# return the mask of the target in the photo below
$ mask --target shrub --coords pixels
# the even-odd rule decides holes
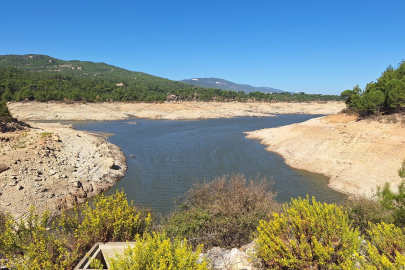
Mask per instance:
[[[67,238],[57,234],[50,234],[46,227],[49,217],[48,210],[41,215],[35,214],[35,208],[31,207],[25,220],[21,218],[17,221],[11,216],[6,216],[4,229],[0,235],[0,253],[4,254],[9,260],[9,266],[13,269],[44,269],[48,270],[55,269],[73,269],[73,264],[78,258],[78,253],[76,248],[71,246]]]
[[[3,121],[8,122],[12,121],[12,117],[7,107],[7,104],[5,102],[1,102],[0,100],[0,121]]]
[[[280,206],[275,200],[275,195],[271,191],[271,187],[272,183],[266,179],[254,181],[250,180],[248,185],[245,178],[241,175],[234,175],[230,176],[223,176],[216,179],[209,183],[198,183],[189,191],[185,200],[178,202],[177,208],[163,223],[163,228],[170,237],[174,237],[187,238],[195,247],[199,244],[204,244],[205,249],[214,246],[219,246],[229,248],[243,245],[251,241],[252,233],[256,231],[260,219],[268,217],[272,212],[280,210]]]
[[[35,214],[35,208],[31,207],[26,219],[15,221],[12,216],[6,216],[0,236],[0,254],[8,258],[12,269],[73,269],[78,260],[88,251],[95,242],[120,241],[132,241],[138,234],[142,235],[151,227],[151,214],[140,210],[128,203],[123,192],[118,192],[114,195],[106,197],[102,195],[96,196],[91,206],[87,203],[83,205],[75,207],[72,215],[63,213],[58,220],[58,226],[48,230],[46,226],[49,219],[49,212],[45,211],[42,215]]]
[[[62,231],[66,234],[73,234],[77,241],[81,251],[86,252],[97,242],[132,241],[137,234],[142,234],[150,229],[152,220],[150,212],[140,211],[134,206],[132,202],[129,204],[123,191],[119,193],[117,190],[116,194],[107,197],[102,194],[96,196],[91,205],[87,202],[80,206],[75,206],[73,215],[62,214],[58,220],[59,225]]]
[[[372,224],[370,230],[367,230],[367,234],[369,235],[370,241],[367,245],[366,261],[362,262],[362,266],[366,269],[404,269],[405,265],[405,234],[403,229],[399,228],[392,224],[387,224],[383,222],[380,224]]]
[[[382,221],[390,223],[394,220],[391,215],[379,202],[362,197],[356,196],[343,200],[341,205],[343,209],[348,215],[349,219],[352,223],[353,228],[358,228],[362,235],[366,234],[366,230],[369,229],[371,224],[376,224],[382,222]]]
[[[315,269],[347,267],[346,269],[354,268],[356,255],[360,248],[361,240],[359,232],[351,228],[347,214],[342,209],[342,208],[332,204],[324,204],[317,202],[313,197],[312,206],[308,196],[306,199],[294,199],[288,204],[284,204],[284,213],[280,215],[275,213],[270,221],[261,220],[258,229],[257,237],[258,251],[257,255],[264,260],[265,264],[273,268],[282,269],[304,269],[308,268]]]
[[[114,257],[107,259],[109,264],[109,269],[115,270],[134,269],[153,269],[160,270],[171,269],[175,270],[179,269],[190,270],[200,270],[207,269],[207,261],[201,257],[199,264],[197,261],[199,260],[199,255],[202,250],[202,246],[199,246],[194,253],[191,246],[186,239],[182,240],[177,239],[172,241],[164,233],[154,233],[151,235],[146,233],[143,237],[137,236],[135,240],[136,242],[133,247],[127,247],[125,250],[123,255],[116,254]]]

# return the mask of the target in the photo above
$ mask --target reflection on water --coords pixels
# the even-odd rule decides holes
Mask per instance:
[[[135,119],[130,120],[139,124],[129,124],[125,121],[91,122],[67,122],[73,124],[76,129],[97,131],[116,134],[108,139],[121,148],[127,157],[128,169],[124,178],[119,181],[116,185],[104,194],[109,195],[123,188],[129,199],[141,204],[149,206],[162,213],[168,213],[173,206],[174,199],[185,194],[192,186],[195,181],[202,180],[210,181],[216,177],[226,174],[241,173],[248,178],[254,178],[258,175],[273,179],[278,201],[282,202],[289,201],[291,197],[304,197],[308,194],[317,198],[317,200],[331,203],[340,201],[344,195],[328,188],[327,184],[328,178],[321,175],[291,168],[285,164],[282,158],[276,154],[266,151],[264,146],[253,140],[246,139],[243,132],[271,127],[275,127],[305,121],[314,117],[309,115],[280,115],[276,117],[257,118],[249,117],[226,119],[218,119],[183,121]]]

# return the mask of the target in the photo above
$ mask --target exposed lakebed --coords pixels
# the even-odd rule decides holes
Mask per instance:
[[[174,199],[185,194],[193,185],[195,181],[202,180],[210,181],[215,178],[224,174],[243,173],[247,178],[266,177],[274,182],[274,190],[278,193],[277,200],[281,202],[289,201],[291,197],[304,197],[308,194],[315,197],[320,201],[331,203],[340,201],[344,195],[327,187],[328,177],[289,167],[279,155],[266,151],[264,146],[253,140],[246,139],[243,132],[292,124],[308,120],[318,116],[310,115],[279,115],[275,117],[248,117],[224,119],[190,120],[172,121],[164,120],[130,119],[126,121],[64,121],[63,124],[72,124],[76,129],[109,133],[115,133],[108,140],[122,149],[127,159],[128,168],[125,176],[113,187],[104,194],[109,195],[123,189],[127,195],[128,199],[138,204],[149,206],[161,213],[166,214],[173,208]]]

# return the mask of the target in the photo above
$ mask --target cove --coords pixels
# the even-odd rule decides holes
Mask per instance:
[[[131,119],[124,121],[63,121],[63,124],[72,124],[76,129],[109,133],[115,133],[108,140],[121,148],[127,157],[128,168],[125,176],[112,188],[104,193],[110,195],[123,189],[129,200],[133,200],[135,204],[139,204],[151,207],[162,214],[167,214],[173,207],[174,199],[184,195],[193,185],[197,181],[210,181],[225,174],[241,173],[247,178],[266,177],[274,182],[273,188],[279,202],[285,202],[298,197],[315,196],[318,201],[330,203],[337,203],[346,196],[327,187],[328,180],[325,176],[291,168],[287,165],[279,155],[266,151],[264,146],[254,140],[246,139],[244,132],[302,122],[318,116],[296,114],[298,115],[277,115],[277,117],[247,117],[224,119],[186,120],[165,120]]]

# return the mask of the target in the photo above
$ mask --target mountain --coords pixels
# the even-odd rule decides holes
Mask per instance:
[[[29,100],[46,101],[52,100],[57,101],[72,102],[76,101],[87,102],[126,101],[158,102],[171,101],[250,101],[300,101],[323,100],[341,100],[340,96],[307,95],[303,93],[295,94],[267,87],[255,87],[233,83],[222,79],[208,78],[195,79],[180,81],[175,81],[136,71],[131,71],[108,64],[74,60],[66,61],[58,59],[46,55],[29,54],[25,55],[0,55],[0,102]]]
[[[239,92],[237,91],[242,91],[246,93],[255,92],[274,93],[278,93],[285,92],[285,91],[268,87],[255,87],[250,85],[244,84],[239,84],[222,79],[218,78],[195,78],[191,79],[188,79],[182,80],[182,82],[195,85],[196,86],[208,88],[218,88],[222,90],[229,90]]]
[[[169,82],[175,82],[173,81],[144,73],[135,71],[131,71],[111,65],[103,63],[98,63],[87,61],[72,60],[68,61],[62,60],[45,55],[31,54],[26,55],[0,55],[0,66],[5,67],[12,67],[24,70],[44,73],[49,74],[58,74],[70,76],[94,77],[114,78],[114,79],[139,80],[143,81],[154,80]]]

